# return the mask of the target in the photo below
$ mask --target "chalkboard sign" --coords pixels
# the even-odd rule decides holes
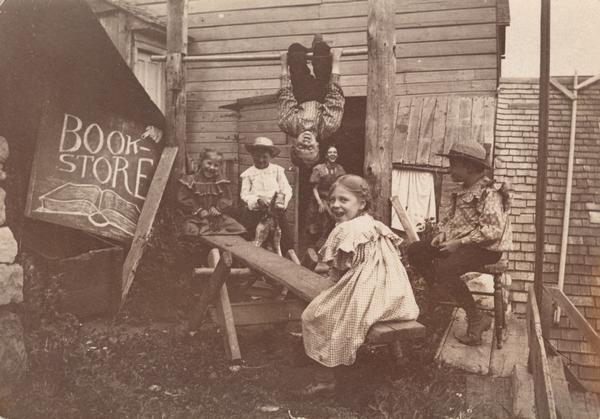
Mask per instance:
[[[77,106],[70,107],[55,101],[49,101],[44,108],[39,128],[36,149],[30,181],[26,213],[30,217],[83,230],[121,241],[129,241],[133,238],[139,216],[163,147],[162,132],[157,128],[140,121],[134,121],[107,111]]]

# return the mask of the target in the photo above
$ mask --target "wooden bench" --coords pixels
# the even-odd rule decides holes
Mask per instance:
[[[333,282],[328,279],[295,262],[281,257],[265,249],[256,247],[251,243],[238,236],[200,236],[200,240],[207,246],[211,248],[218,248],[222,252],[229,252],[233,257],[251,270],[287,288],[295,295],[305,302],[309,302],[324,290],[332,286]],[[370,330],[366,338],[366,344],[391,344],[400,341],[422,337],[425,335],[425,326],[416,321],[403,321],[399,322],[383,322],[375,324]]]

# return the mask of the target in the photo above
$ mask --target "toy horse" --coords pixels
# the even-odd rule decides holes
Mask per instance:
[[[254,245],[258,247],[262,247],[269,237],[272,237],[271,245],[274,252],[283,257],[281,249],[281,238],[280,217],[283,216],[283,212],[285,208],[285,195],[280,192],[276,192],[273,196],[268,207],[265,210],[262,218],[256,227]],[[278,298],[282,300],[287,296],[288,289],[284,286]]]

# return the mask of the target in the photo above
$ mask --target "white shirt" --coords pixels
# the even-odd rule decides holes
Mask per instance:
[[[287,207],[292,196],[292,189],[288,181],[284,170],[281,166],[274,164],[270,164],[264,169],[259,169],[253,166],[244,171],[241,175],[242,183],[240,197],[247,205],[250,210],[254,210],[258,209],[257,201],[260,197],[269,202],[277,191],[285,194],[285,207]]]

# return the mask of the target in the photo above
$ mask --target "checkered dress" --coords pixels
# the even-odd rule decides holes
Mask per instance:
[[[321,258],[331,266],[330,278],[336,281],[335,285],[319,294],[302,313],[303,342],[307,355],[325,366],[350,365],[354,363],[357,349],[361,346],[370,327],[380,321],[417,319],[419,312],[406,272],[401,262],[396,246],[401,239],[383,224],[375,220],[369,215],[362,215],[349,221],[338,224],[331,233],[320,251]]]

